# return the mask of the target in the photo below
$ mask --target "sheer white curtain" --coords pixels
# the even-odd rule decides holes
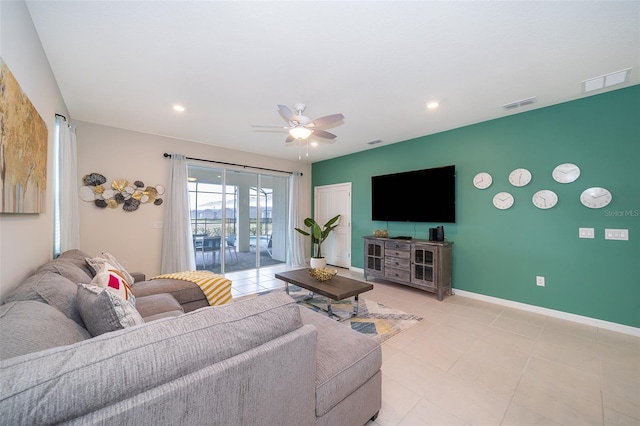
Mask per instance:
[[[170,273],[188,271],[196,269],[190,219],[190,211],[188,187],[188,173],[186,156],[172,153],[171,160],[169,185],[167,191],[164,230],[163,235],[161,269],[161,273]]]
[[[303,218],[300,217],[300,211],[299,204],[301,197],[301,186],[302,174],[298,172],[293,172],[289,179],[289,213],[288,217],[289,223],[287,227],[287,233],[289,252],[287,259],[287,266],[302,266],[306,265],[306,261],[304,253],[304,236],[293,229],[296,227],[304,228],[302,223]]]
[[[59,247],[60,253],[72,249],[78,249],[80,245],[78,184],[77,149],[75,125],[68,125],[65,119],[56,116],[58,126],[57,175],[58,182],[57,195],[57,233],[59,237]]]

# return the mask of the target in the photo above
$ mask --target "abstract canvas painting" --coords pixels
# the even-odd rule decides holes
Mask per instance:
[[[47,148],[48,136],[46,124],[22,89],[4,61],[0,58],[0,166],[0,213],[44,213],[46,196],[47,158]]]

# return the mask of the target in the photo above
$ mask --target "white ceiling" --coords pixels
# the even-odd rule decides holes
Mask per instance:
[[[592,94],[640,83],[640,1],[509,1],[438,2],[434,1],[78,1],[26,1],[72,119],[297,160],[300,149],[285,142],[286,132],[255,131],[250,125],[286,125],[275,105],[306,103],[305,115],[312,118],[340,112],[346,117],[341,125],[326,129],[339,136],[334,143],[313,147],[302,161],[314,162],[372,148],[368,141],[382,139],[380,146],[583,97],[580,81],[627,68],[633,68],[628,82]],[[501,105],[535,96],[537,103],[506,112]],[[433,99],[441,102],[438,110],[428,110],[424,105]],[[172,105],[178,103],[187,107],[184,113],[173,112]]]

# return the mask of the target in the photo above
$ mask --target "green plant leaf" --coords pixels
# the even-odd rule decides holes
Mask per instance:
[[[304,236],[311,236],[312,250],[312,257],[317,258],[322,258],[321,245],[329,235],[331,231],[335,229],[339,224],[336,224],[341,215],[337,215],[332,218],[321,228],[319,224],[312,218],[304,218],[304,224],[310,229],[310,233],[299,228],[293,228]]]

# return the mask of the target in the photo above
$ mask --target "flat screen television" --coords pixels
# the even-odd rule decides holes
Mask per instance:
[[[372,199],[372,220],[380,221],[456,223],[455,195],[455,165],[383,175],[371,177]]]

